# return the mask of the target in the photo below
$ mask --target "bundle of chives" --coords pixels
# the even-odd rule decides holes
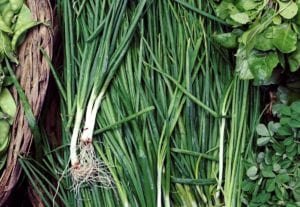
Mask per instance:
[[[137,2],[133,11],[129,7],[128,1],[76,1],[73,5],[68,1],[60,1],[63,12],[65,31],[65,58],[65,74],[67,110],[70,115],[75,112],[74,124],[70,118],[69,120],[70,124],[73,128],[70,144],[70,150],[71,172],[73,179],[75,188],[79,187],[84,182],[99,182],[104,185],[111,185],[109,176],[104,168],[102,162],[96,159],[92,142],[96,116],[105,93],[119,66],[131,42],[137,23],[143,12],[146,4],[146,0]],[[120,29],[126,26],[126,31],[121,33]],[[74,20],[75,24],[70,21]],[[85,113],[85,121],[83,120]]]
[[[80,157],[87,154],[101,158],[107,178],[114,180],[114,188],[105,189],[92,185],[79,190],[80,199],[76,200],[78,206],[96,206],[100,203],[106,206],[174,206],[239,206],[240,184],[235,185],[236,179],[240,179],[243,173],[241,168],[245,144],[248,139],[248,129],[252,111],[259,105],[247,108],[249,83],[237,80],[231,69],[229,56],[213,44],[210,38],[213,32],[222,28],[218,19],[210,15],[213,11],[210,2],[182,1],[176,0],[163,1],[153,0],[151,5],[142,0],[138,5],[124,1],[77,1],[73,8],[70,2],[61,0],[61,5],[64,11],[65,35],[65,70],[62,82],[67,91],[62,90],[62,103],[63,125],[68,129],[63,132],[63,145],[69,144],[69,128],[74,126],[72,144],[73,169],[78,170],[78,162],[82,164]],[[61,170],[68,162],[68,152],[64,152],[63,157],[59,153],[55,153],[55,159],[59,160],[59,165],[52,165],[53,159],[49,154],[45,162],[53,176],[62,184],[58,186],[57,197],[67,206],[74,206],[76,195],[66,189],[73,183],[67,178],[57,176],[54,169]],[[77,180],[76,185],[100,175],[98,169],[92,171],[92,177],[83,177]],[[79,127],[83,127],[80,145],[79,159],[76,152],[77,140],[81,131]],[[96,149],[95,152],[86,152],[86,147],[90,150],[92,140]],[[103,179],[96,179],[98,184],[107,186]],[[253,99],[257,104],[257,93],[253,93]],[[145,16],[139,21],[133,21],[141,17],[143,11]],[[91,160],[83,163],[90,164]],[[73,115],[76,110],[75,121]]]

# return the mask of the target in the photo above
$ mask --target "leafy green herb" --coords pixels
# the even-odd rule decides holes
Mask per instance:
[[[258,124],[256,130],[258,137],[256,142],[258,150],[255,161],[251,161],[252,167],[245,163],[246,173],[243,183],[248,186],[243,187],[243,196],[246,202],[251,206],[261,206],[264,202],[268,206],[277,204],[280,206],[298,206],[300,196],[300,174],[299,170],[300,148],[300,124],[300,101],[294,101],[291,105],[275,104],[273,110],[274,115],[278,116],[279,120],[278,122],[269,122],[267,126],[264,124]],[[249,191],[250,181],[255,188],[256,189]],[[259,165],[259,169],[255,167]]]
[[[241,79],[256,79],[258,83],[271,79],[273,71],[276,67],[285,67],[284,59],[288,59],[289,70],[293,72],[297,71],[300,65],[299,56],[299,41],[297,37],[300,31],[299,27],[300,23],[299,1],[294,2],[290,0],[284,1],[279,0],[273,1],[244,1],[222,0],[216,7],[216,14],[227,22],[232,26],[233,30],[239,29],[243,32],[238,36],[231,32],[216,34],[214,39],[220,45],[227,48],[237,48],[236,57],[236,71]]]

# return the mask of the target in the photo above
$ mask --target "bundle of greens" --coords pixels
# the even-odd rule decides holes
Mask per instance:
[[[265,0],[254,0],[246,1],[240,0],[236,1],[230,0],[222,0],[216,7],[216,14],[232,26],[232,32],[219,34],[215,35],[215,40],[221,45],[228,48],[237,48],[236,57],[236,64],[235,69],[241,79],[255,79],[259,81],[264,81],[270,78],[274,69],[278,66],[284,69],[288,68],[293,72],[297,71],[300,65],[299,57],[300,53],[300,43],[298,39],[300,32],[300,1],[287,0],[277,0],[273,1]]]
[[[42,163],[22,158],[21,163],[26,173],[45,205],[84,206],[178,206],[241,206],[241,181],[244,170],[242,163],[247,142],[251,142],[251,131],[258,116],[259,100],[257,88],[250,87],[249,82],[239,80],[232,69],[232,60],[229,54],[212,41],[214,31],[222,31],[223,21],[213,15],[213,8],[210,2],[170,0],[166,1],[153,0],[149,1],[77,1],[73,4],[67,0],[61,0],[59,5],[63,16],[65,55],[64,69],[62,77],[54,73],[61,96],[62,132],[62,146],[52,151],[47,142],[44,146],[46,152]],[[57,173],[62,171],[72,172],[72,178]],[[53,185],[48,176],[57,181],[57,185]],[[71,160],[71,170],[65,170]],[[75,192],[68,190],[75,186]],[[70,145],[70,151],[64,149]]]
[[[253,206],[282,206],[295,207],[300,205],[300,170],[299,166],[300,148],[300,130],[300,102],[295,100],[291,105],[277,104],[273,106],[273,114],[279,117],[279,121],[277,122],[270,121],[267,125],[263,124],[259,124],[256,129],[258,136],[255,147],[252,148],[256,151],[251,153],[244,165],[247,170],[246,175],[247,175],[243,182],[243,200],[246,205]]]

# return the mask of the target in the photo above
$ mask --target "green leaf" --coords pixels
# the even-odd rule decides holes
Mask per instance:
[[[250,22],[251,21],[247,13],[241,12],[240,13],[230,14],[231,19],[238,23],[242,24],[246,24]]]
[[[281,168],[281,167],[278,163],[274,163],[273,166],[273,171],[278,172]]]
[[[281,125],[279,124],[281,123],[275,123],[272,121],[271,120],[268,124],[268,129],[270,133],[271,136],[275,135],[273,134],[276,133]]]
[[[277,133],[282,136],[289,136],[293,134],[293,132],[291,128],[286,126],[282,126],[278,129]]]
[[[12,48],[15,49],[17,45],[19,39],[22,35],[23,33],[27,31],[31,28],[39,24],[39,22],[35,21],[32,16],[29,8],[24,4],[23,5],[18,16],[18,17],[14,30],[14,35],[12,39]]]
[[[237,13],[238,11],[238,10],[234,5],[233,3],[226,1],[221,1],[221,3],[217,6],[216,11],[217,16],[218,16],[223,19],[225,19],[232,13]]]
[[[1,14],[0,17],[0,27],[1,33],[2,31],[7,33],[12,34],[13,32],[10,27],[6,24]]]
[[[275,179],[276,183],[281,184],[288,183],[290,181],[290,177],[286,174],[280,174],[278,175],[277,175]]]
[[[263,152],[259,152],[257,156],[257,160],[256,158],[257,163],[259,163],[263,162],[265,157],[265,153]]]
[[[286,148],[286,152],[298,151],[297,150],[297,143],[292,143],[292,144],[287,146]]]
[[[269,150],[267,150],[265,154],[265,159],[264,159],[266,164],[269,165],[272,163],[272,159],[273,155],[271,151]]]
[[[291,116],[292,112],[291,113],[291,108],[285,105],[283,105],[283,106],[280,110],[280,114],[282,115]]]
[[[254,177],[257,175],[258,169],[256,166],[252,166],[247,170],[246,174],[249,178]]]
[[[272,144],[273,149],[275,150],[277,154],[282,155],[285,151],[285,147],[280,143],[276,142]]]
[[[291,120],[291,118],[289,117],[282,117],[280,120],[280,124],[283,125],[284,125],[288,124]]]
[[[300,120],[295,119],[291,119],[291,120],[292,121],[288,122],[288,126],[290,126],[292,128],[300,128]]]
[[[292,190],[293,196],[294,197],[296,201],[300,202],[300,187],[296,188]]]
[[[0,32],[0,60],[1,60],[6,56],[13,62],[17,63],[18,62],[14,54],[14,52],[11,46],[11,41],[9,36],[5,33],[1,31]]]
[[[258,6],[262,4],[262,1],[246,0],[248,1],[243,0],[239,0],[237,4],[238,9],[242,10],[243,11],[247,11],[255,9],[257,9]]]
[[[242,183],[242,190],[248,192],[253,192],[256,186],[257,185],[253,182],[246,180],[245,179]]]
[[[236,35],[231,32],[232,33],[227,33],[217,34],[213,36],[214,40],[223,47],[228,48],[236,48],[238,46],[237,39],[237,35]]]
[[[279,162],[279,163],[282,169],[286,169],[291,166],[292,162],[290,160],[286,159]]]
[[[253,200],[255,203],[259,203],[261,204],[265,203],[270,199],[271,195],[270,193],[267,193],[264,191],[260,192]]]
[[[296,50],[290,54],[288,56],[288,62],[290,71],[293,72],[297,71],[300,65],[300,43],[298,40]]]
[[[270,134],[268,128],[267,129],[266,125],[262,124],[258,124],[256,128],[256,131],[258,135],[263,136],[270,136]]]
[[[283,23],[283,24],[275,26],[273,26],[273,37],[272,42],[275,47],[280,51],[283,53],[290,53],[296,50],[297,37],[296,33],[292,30],[291,25],[287,23]]]
[[[257,146],[264,146],[269,143],[269,142],[271,139],[271,137],[260,137],[262,138],[258,138],[257,141]]]
[[[275,176],[275,175],[273,171],[271,170],[273,170],[272,166],[266,166],[265,168],[261,169],[261,174],[262,172],[263,177],[270,178],[276,177]]]
[[[287,19],[291,19],[296,16],[296,15],[298,11],[298,7],[296,3],[292,1],[287,2],[277,1],[279,4],[279,9],[280,13],[279,13],[283,18]]]
[[[280,25],[282,23],[282,19],[281,16],[277,15],[273,17],[273,23],[276,25]]]
[[[290,145],[294,143],[294,138],[292,137],[288,137],[290,138],[286,138],[283,142],[283,143],[285,146]]]
[[[273,49],[274,47],[272,42],[273,34],[273,29],[272,27],[268,27],[263,33],[257,34],[256,39],[255,48],[262,51],[268,51]]]
[[[300,113],[300,101],[296,101],[292,103],[290,107],[291,109],[297,113]]]
[[[275,179],[268,179],[266,183],[266,191],[269,192],[273,192],[275,189]]]
[[[237,49],[236,60],[236,66],[235,70],[238,74],[240,79],[245,79],[243,80],[249,79],[253,79],[254,77],[249,67],[248,61],[246,53],[246,49],[243,47],[239,47],[238,51]]]
[[[0,120],[0,130],[1,128],[0,133],[0,146],[4,145],[7,141],[10,130],[10,124],[6,121],[4,120]]]
[[[249,67],[251,71],[251,72],[255,78],[256,79],[261,80],[265,80],[271,77],[273,70],[277,65],[279,62],[279,60],[277,55],[275,52],[261,53],[257,52],[253,52],[249,54],[248,61]]]
[[[0,95],[0,109],[6,114],[10,117],[9,121],[12,125],[13,120],[15,117],[17,109],[15,102],[13,98],[8,89],[4,88],[6,89],[3,89]]]

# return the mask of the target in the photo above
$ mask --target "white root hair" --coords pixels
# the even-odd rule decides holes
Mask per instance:
[[[96,185],[105,188],[109,188],[113,187],[113,180],[111,176],[105,163],[97,158],[92,143],[88,143],[80,142],[79,146],[79,155],[78,153],[79,162],[77,165],[73,165],[70,169],[70,173],[72,178],[73,184],[72,188],[77,195],[82,185]]]

